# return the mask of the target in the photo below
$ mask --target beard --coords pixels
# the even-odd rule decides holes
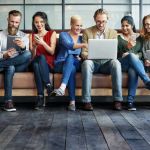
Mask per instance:
[[[12,26],[8,26],[8,31],[9,35],[16,35],[18,31],[19,27],[13,27],[15,26],[10,27]]]

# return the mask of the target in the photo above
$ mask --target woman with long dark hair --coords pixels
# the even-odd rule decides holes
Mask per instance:
[[[138,32],[137,34],[136,31],[134,21],[132,17],[130,16],[124,16],[121,20],[121,28],[122,32],[119,36],[118,34],[118,58],[121,64],[122,70],[123,72],[127,72],[128,74],[128,89],[127,104],[128,110],[136,110],[136,108],[134,106],[134,102],[136,91],[136,90],[138,83],[138,76],[141,78],[144,83],[146,88],[149,89],[150,89],[150,79],[146,73],[143,65],[141,60],[140,60],[142,57],[142,41],[143,41]]]
[[[30,37],[30,49],[32,53],[33,58],[33,62],[32,63],[35,79],[36,84],[37,88],[37,99],[35,109],[41,109],[44,103],[44,88],[48,89],[47,90],[47,93],[49,96],[52,90],[52,85],[50,81],[49,74],[51,72],[52,72],[54,65],[54,55],[56,44],[56,32],[50,29],[50,27],[48,23],[48,19],[46,14],[43,12],[37,12],[33,15],[32,20],[32,30],[33,32],[31,36]]]

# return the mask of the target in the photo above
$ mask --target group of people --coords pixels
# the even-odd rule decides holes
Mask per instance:
[[[36,12],[32,18],[32,34],[28,36],[18,29],[21,22],[22,14],[17,10],[10,11],[8,15],[8,28],[5,30],[0,32],[0,70],[4,75],[4,91],[5,89],[4,98],[5,102],[4,106],[4,110],[9,111],[17,111],[13,104],[12,95],[12,86],[13,76],[15,72],[23,71],[27,70],[29,64],[31,65],[34,73],[37,90],[37,97],[35,107],[35,109],[42,109],[44,102],[44,90],[46,87],[48,96],[63,96],[67,86],[69,94],[69,100],[68,110],[74,111],[76,110],[75,99],[75,76],[77,71],[81,71],[82,75],[82,100],[83,104],[82,109],[89,111],[93,111],[93,107],[91,103],[91,91],[92,77],[93,73],[97,73],[110,74],[112,77],[112,92],[114,104],[113,106],[115,110],[121,110],[123,98],[122,95],[122,71],[128,73],[128,85],[127,108],[129,110],[136,110],[134,105],[136,90],[138,82],[138,77],[140,77],[145,84],[145,88],[150,89],[150,79],[145,71],[145,67],[149,69],[150,63],[150,59],[147,54],[147,50],[150,50],[150,15],[145,16],[143,19],[143,30],[139,33],[136,32],[134,21],[131,16],[124,16],[121,20],[121,33],[119,34],[114,30],[107,27],[107,23],[109,18],[106,10],[102,9],[99,9],[95,11],[94,17],[95,25],[84,30],[82,36],[80,36],[82,29],[82,20],[80,16],[76,15],[72,16],[70,20],[70,30],[67,32],[60,32],[57,50],[57,52],[55,52],[57,40],[56,32],[49,27],[47,15],[43,12]],[[88,39],[118,39],[118,59],[106,59],[88,60]],[[62,73],[62,77],[60,87],[57,89],[53,89],[53,86],[50,80],[50,73],[57,72]],[[16,47],[13,47],[10,43],[11,38]]]

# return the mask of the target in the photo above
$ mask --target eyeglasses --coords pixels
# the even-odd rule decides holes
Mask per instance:
[[[105,20],[103,21],[96,21],[96,24],[106,24],[108,22]]]

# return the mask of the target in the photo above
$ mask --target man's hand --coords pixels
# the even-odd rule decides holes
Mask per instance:
[[[20,48],[24,49],[25,47],[25,45],[21,38],[15,38],[14,43],[20,47]]]
[[[10,49],[8,49],[5,53],[4,51],[3,58],[7,59],[12,57],[16,52],[16,49],[12,48]]]

